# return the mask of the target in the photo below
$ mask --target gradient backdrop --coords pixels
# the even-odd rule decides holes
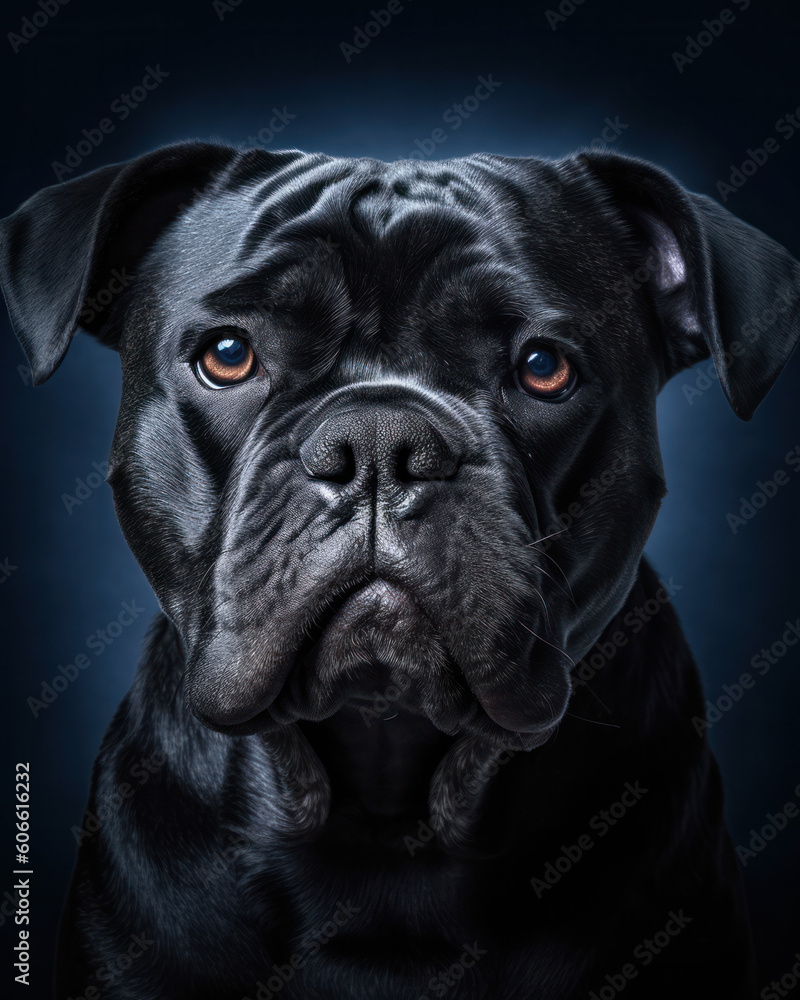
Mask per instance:
[[[276,4],[257,0],[221,3],[136,0],[115,6],[95,0],[68,1],[23,43],[14,37],[39,8],[36,0],[8,0],[0,14],[4,148],[0,216],[41,187],[185,136],[392,159],[419,152],[447,158],[477,151],[555,157],[594,142],[661,163],[693,190],[718,196],[718,184],[772,136],[779,146],[728,199],[726,206],[800,255],[800,133],[778,121],[800,105],[800,11],[788,5],[739,2],[703,4],[563,1],[559,21],[547,16],[548,2],[481,4],[394,0],[395,16],[349,60],[341,47],[371,20],[370,2]],[[58,911],[68,883],[92,762],[105,727],[134,674],[140,641],[157,604],[116,526],[109,489],[97,472],[109,453],[120,389],[117,357],[80,335],[55,378],[36,391],[27,383],[22,354],[2,313],[0,395],[4,412],[0,596],[3,614],[2,736],[0,896],[6,905],[13,880],[13,764],[31,761],[34,987],[13,994],[46,997]],[[796,357],[749,425],[730,412],[708,362],[672,381],[660,399],[661,435],[669,492],[648,550],[657,570],[681,588],[674,599],[713,701],[800,616],[798,507],[800,480],[784,457],[800,443],[800,357]],[[726,780],[729,823],[735,843],[743,844],[791,799],[800,779],[800,732],[797,726],[800,654],[795,648],[781,657],[709,731]],[[800,817],[749,861],[744,871],[764,984],[789,970],[800,947]],[[26,702],[82,652],[92,663],[36,718]],[[734,534],[726,518],[782,468],[789,482]],[[115,128],[69,174],[56,166],[105,117]],[[467,117],[452,112],[489,73],[501,85]],[[117,102],[141,82],[150,66],[166,76],[135,109]],[[125,601],[145,610],[107,646],[96,633],[117,620]],[[0,982],[13,984],[9,906],[3,905]],[[691,60],[674,58],[705,30]],[[446,141],[429,141],[438,127]]]

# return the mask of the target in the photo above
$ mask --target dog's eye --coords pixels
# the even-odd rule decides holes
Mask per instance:
[[[244,382],[256,374],[260,365],[251,345],[247,340],[236,334],[225,332],[224,334],[210,341],[195,365],[195,372],[202,384],[214,389],[223,388]]]
[[[562,400],[571,394],[577,382],[577,372],[560,351],[546,344],[535,342],[526,346],[516,372],[518,384],[524,391],[533,396],[551,401]]]

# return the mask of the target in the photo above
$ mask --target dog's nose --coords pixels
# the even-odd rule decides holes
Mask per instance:
[[[455,477],[460,463],[460,452],[456,444],[447,440],[444,433],[435,427],[431,419],[421,412],[393,407],[371,405],[337,412],[324,420],[301,445],[299,452],[301,463],[309,477],[342,484],[364,481],[373,475],[383,487],[418,481],[447,480]]]

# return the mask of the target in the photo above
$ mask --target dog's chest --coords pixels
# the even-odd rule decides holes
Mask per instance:
[[[459,861],[435,851],[399,854],[365,848],[359,852],[337,850],[323,842],[278,857],[274,854],[248,857],[239,882],[240,899],[250,921],[256,918],[262,930],[263,964],[249,997],[258,1000],[279,996],[288,1000],[338,1000],[343,996],[379,996],[385,1000],[431,1000],[444,996],[456,1000],[522,999],[536,977],[535,969],[548,966],[549,938],[523,931],[526,924],[532,931],[531,909],[503,889],[504,875],[493,866]],[[564,968],[557,996],[569,996],[584,963],[577,959]],[[358,977],[363,991],[342,992],[342,976],[346,974],[351,991],[353,974]]]
[[[263,929],[265,964],[259,981],[265,985],[260,996],[280,995],[286,998],[333,998],[341,995],[336,984],[343,969],[360,971],[367,994],[404,1000],[447,995],[472,1000],[489,996],[488,984],[498,982],[497,942],[487,939],[485,922],[476,916],[467,868],[453,860],[403,856],[366,849],[359,853],[339,851],[322,844],[280,858],[251,856],[240,870],[246,873],[239,880],[240,900],[250,919],[255,917]],[[369,993],[379,984],[383,984],[380,993]]]

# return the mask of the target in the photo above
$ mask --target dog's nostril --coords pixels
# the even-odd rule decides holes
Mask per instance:
[[[394,475],[396,480],[400,482],[413,481],[416,477],[411,474],[410,467],[410,461],[412,453],[411,447],[406,446],[399,449],[395,457],[395,464]]]
[[[399,482],[446,480],[453,478],[458,470],[459,462],[457,457],[437,435],[429,434],[426,440],[399,448],[396,455],[395,476]]]
[[[348,442],[333,443],[312,440],[301,445],[299,456],[304,469],[310,478],[321,479],[343,485],[349,483],[356,477],[356,461],[354,451]]]

